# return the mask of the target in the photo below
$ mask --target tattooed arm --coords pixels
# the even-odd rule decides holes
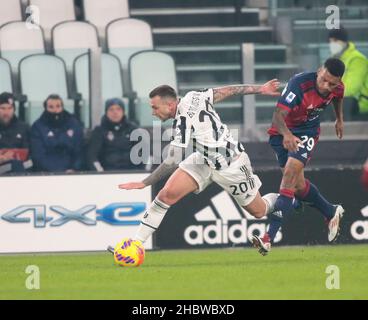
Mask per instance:
[[[281,94],[277,91],[280,85],[279,81],[276,78],[262,85],[234,85],[216,88],[213,89],[214,101],[212,102],[216,103],[224,100],[230,97],[238,95],[257,94],[269,95],[274,96],[278,96]]]
[[[140,182],[131,182],[120,184],[119,187],[121,189],[131,190],[132,189],[142,189],[149,185],[153,185],[168,176],[172,174],[177,168],[179,163],[184,159],[185,153],[184,154],[185,149],[174,145],[169,146],[168,154],[167,158],[146,178]]]
[[[288,111],[280,108],[276,108],[275,113],[274,111],[272,122],[273,126],[277,128],[278,133],[283,136],[283,144],[284,148],[292,152],[296,152],[298,149],[298,143],[302,143],[300,139],[292,134],[292,133],[288,128],[285,121],[285,117],[287,116],[288,112]]]

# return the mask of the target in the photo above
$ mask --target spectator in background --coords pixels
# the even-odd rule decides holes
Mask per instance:
[[[80,170],[82,165],[82,158],[83,130],[82,126],[76,118],[68,112],[64,110],[63,102],[60,96],[52,94],[44,101],[44,111],[40,118],[34,123],[31,129],[31,154],[36,171],[57,172],[65,172],[69,173]]]
[[[28,159],[29,147],[29,126],[18,119],[15,114],[14,96],[10,93],[5,92],[0,94],[0,165],[1,167],[0,172],[25,172],[26,160]],[[3,165],[10,165],[8,169]]]
[[[348,32],[342,27],[339,29],[332,29],[329,33],[329,39],[330,51],[333,56],[343,61],[346,67],[346,71],[342,79],[345,86],[345,97],[351,97],[357,100],[356,113],[364,114],[368,116],[368,60],[361,52],[357,50],[354,44],[348,40]]]
[[[141,168],[141,166],[137,166],[132,163],[130,157],[130,151],[136,142],[130,141],[130,133],[138,127],[128,120],[125,114],[125,107],[123,101],[120,99],[116,98],[107,100],[105,104],[105,114],[102,118],[100,126],[97,126],[93,131],[87,149],[87,165],[90,170],[104,171],[105,170],[120,170]]]

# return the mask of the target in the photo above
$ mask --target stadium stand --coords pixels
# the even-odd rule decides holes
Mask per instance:
[[[136,95],[135,116],[141,126],[146,126],[144,127],[152,126],[152,122],[154,119],[149,108],[149,93],[153,88],[163,84],[168,84],[177,90],[177,80],[174,59],[166,53],[155,51],[143,51],[135,54],[130,58],[129,65],[131,84],[131,88]],[[164,125],[170,125],[170,122],[166,121]]]
[[[30,0],[28,4],[38,7],[39,11],[40,19],[40,26],[44,29],[46,42],[51,42],[51,31],[54,26],[61,22],[65,21],[74,20],[76,19],[73,0],[60,0],[56,1],[44,0]]]
[[[153,28],[154,42],[156,49],[169,53],[174,57],[177,67],[178,87],[181,94],[193,89],[221,86],[225,84],[242,82],[241,48],[239,43],[246,42],[256,43],[256,50],[255,54],[256,62],[255,69],[257,82],[261,82],[271,77],[278,77],[283,83],[294,73],[298,71],[296,64],[287,61],[287,46],[273,43],[273,35],[271,26],[262,25],[260,19],[260,9],[245,6],[243,1],[203,1],[147,1],[131,2],[131,16],[149,22]],[[235,124],[242,122],[242,103],[241,98],[234,98],[217,106],[220,114],[224,120]],[[273,99],[262,97],[257,100],[257,120],[268,119],[274,106]],[[274,57],[271,64],[270,56]]]
[[[129,104],[127,99],[122,96],[124,96],[123,83],[121,71],[121,66],[118,58],[113,55],[104,53],[101,57],[101,67],[102,71],[101,76],[101,92],[102,100],[105,101],[110,98],[119,97],[125,102],[125,110],[128,115],[129,111]],[[74,79],[77,93],[81,95],[81,115],[84,123],[87,123],[90,115],[90,81],[89,54],[82,54],[74,61]]]
[[[64,100],[64,109],[74,114],[74,100],[69,99],[65,64],[62,59],[51,55],[40,54],[36,54],[24,58],[20,61],[20,65],[19,69],[21,90],[22,94],[26,96],[25,113],[26,120],[30,125],[40,116],[43,111],[43,102],[47,96],[53,93],[58,95]]]
[[[13,73],[17,75],[18,71],[18,67],[20,60],[27,56],[34,54],[45,53],[45,47],[43,33],[41,28],[38,29],[34,28],[31,29],[26,27],[26,22],[10,22],[1,27],[0,32],[0,40],[1,56],[10,62],[12,69]]]
[[[1,26],[9,22],[22,20],[22,17],[21,2],[17,0],[2,0],[0,6],[1,10],[0,11],[0,26]]]
[[[124,18],[129,17],[129,5],[128,0],[106,0],[102,1],[98,0],[84,0],[83,2],[84,14],[85,20],[95,25],[98,29],[99,35],[101,39],[105,39],[105,30],[108,24],[112,21],[120,18]]]
[[[87,52],[88,49],[97,48],[99,45],[97,31],[93,25],[86,22],[76,21],[70,21],[68,22],[63,22],[55,26],[52,31],[53,46],[55,54],[56,55],[63,59],[66,64],[68,72],[72,73],[74,60],[82,54]]]
[[[0,58],[0,72],[1,76],[0,87],[0,93],[3,92],[13,92],[12,76],[11,69],[9,62],[7,60],[3,59]]]
[[[124,87],[128,91],[130,90],[129,86],[128,71],[128,63],[130,56],[139,51],[153,49],[153,44],[152,31],[150,25],[144,21],[136,19],[128,19],[119,19],[112,22],[106,28],[108,51],[118,57],[122,66],[124,79]]]
[[[270,78],[278,78],[285,84],[290,76],[302,70],[316,68],[329,53],[323,35],[321,18],[325,18],[325,13],[318,5],[289,0],[277,0],[277,6],[269,9],[267,0],[255,1],[190,0],[186,1],[168,0],[143,0],[139,1],[117,0],[81,0],[77,1],[67,0],[58,1],[50,0],[28,0],[21,4],[37,5],[40,9],[41,17],[47,15],[39,22],[47,34],[54,27],[54,51],[49,51],[47,46],[46,53],[54,52],[65,61],[69,75],[68,82],[70,92],[76,92],[72,70],[73,60],[88,48],[102,46],[103,52],[114,53],[119,59],[122,66],[124,93],[130,94],[128,74],[126,70],[129,56],[139,50],[156,48],[173,56],[176,66],[178,88],[180,95],[192,89],[220,86],[230,83],[238,83],[242,81],[241,43],[248,42],[255,44],[255,81],[260,83]],[[358,0],[353,4],[343,0],[340,5],[342,22],[353,28],[352,37],[364,54],[367,47],[365,35],[367,6],[364,1]],[[242,124],[243,114],[243,103],[240,97],[218,104],[218,110],[224,121],[237,125]],[[256,108],[257,122],[268,123],[274,106],[274,99],[265,97],[256,97]],[[17,41],[19,53],[12,53],[12,58],[1,52],[1,56],[9,60],[15,73],[20,59],[30,54],[45,52],[45,45],[37,45],[36,51],[32,48],[19,48],[28,41]],[[291,19],[292,35],[287,44],[277,34],[277,29],[271,22],[287,15]],[[75,22],[75,10],[82,11],[81,18],[96,26],[101,41],[97,42],[94,31],[83,22]],[[298,41],[307,39],[303,32],[308,33],[310,43],[302,46]],[[63,40],[62,32],[74,34]],[[7,1],[3,0],[0,5],[5,10]],[[22,19],[21,15],[10,19]],[[15,7],[19,7],[20,1],[16,2]],[[64,9],[58,9],[61,2]],[[18,77],[13,77],[16,85]]]

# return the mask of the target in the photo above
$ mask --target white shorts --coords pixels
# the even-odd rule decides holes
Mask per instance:
[[[248,155],[244,152],[241,153],[238,158],[231,163],[229,167],[221,170],[216,170],[203,163],[203,157],[199,152],[195,152],[179,164],[179,168],[189,174],[198,183],[198,190],[194,193],[200,193],[210,184],[214,182],[218,184],[232,196],[241,207],[246,206],[252,202],[256,196],[262,184],[258,176],[253,173],[250,161]]]

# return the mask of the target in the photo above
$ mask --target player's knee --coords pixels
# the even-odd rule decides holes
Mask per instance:
[[[254,212],[253,213],[252,215],[256,218],[259,219],[263,218],[266,214],[265,210],[259,210]]]
[[[266,208],[255,208],[243,207],[249,214],[258,219],[259,219],[263,218],[266,214]]]
[[[178,200],[178,195],[172,188],[168,187],[164,187],[159,193],[158,195],[158,199],[164,203],[171,206],[171,205],[175,204]]]

